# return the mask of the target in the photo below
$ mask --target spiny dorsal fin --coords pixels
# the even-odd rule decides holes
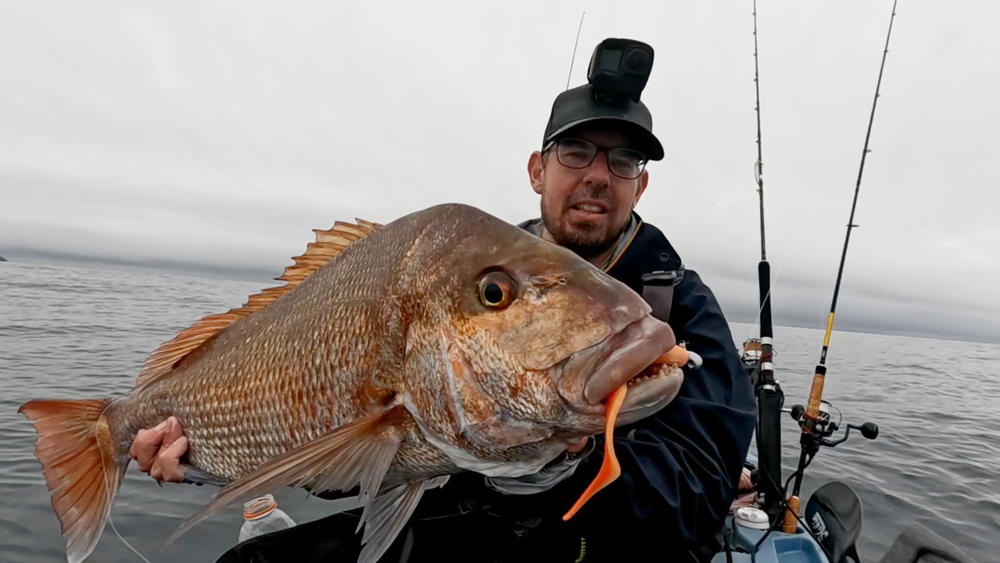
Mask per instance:
[[[182,359],[235,322],[261,310],[299,284],[304,279],[324,265],[353,243],[381,227],[378,223],[358,219],[356,224],[337,221],[330,230],[313,229],[317,240],[308,244],[305,254],[293,258],[294,264],[287,267],[277,280],[287,282],[282,286],[268,288],[249,297],[247,303],[237,309],[232,309],[225,313],[206,316],[180,332],[172,339],[159,347],[146,361],[137,379],[135,389],[140,389],[169,374]]]

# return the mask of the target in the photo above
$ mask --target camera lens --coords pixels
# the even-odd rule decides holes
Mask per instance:
[[[647,75],[651,69],[651,58],[646,50],[638,49],[633,49],[626,55],[625,66],[630,73]]]

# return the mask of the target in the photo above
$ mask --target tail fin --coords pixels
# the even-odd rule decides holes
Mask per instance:
[[[41,463],[48,488],[51,493],[51,503],[61,524],[62,533],[67,543],[67,558],[70,563],[82,562],[95,548],[100,538],[115,495],[119,487],[125,466],[119,464],[107,421],[102,415],[110,400],[106,399],[87,400],[57,400],[31,401],[21,406],[19,411],[35,422],[37,431],[36,456]]]

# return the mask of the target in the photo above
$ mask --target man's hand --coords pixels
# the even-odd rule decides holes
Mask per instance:
[[[731,510],[743,506],[756,506],[756,491],[751,479],[751,473],[749,469],[744,467],[742,471],[736,496],[731,505]]]
[[[578,453],[584,449],[589,444],[590,437],[584,437],[575,442],[570,443],[566,448],[566,452],[570,454],[574,454]]]
[[[594,443],[589,436],[569,443],[566,448],[565,453],[542,468],[538,473],[517,477],[484,477],[487,487],[507,495],[518,495],[535,494],[549,489],[558,483],[571,476],[580,462],[594,450]]]
[[[179,422],[175,417],[171,416],[153,428],[139,430],[130,449],[130,457],[136,460],[140,471],[146,472],[159,481],[180,482],[184,476],[184,470],[181,466],[180,459],[186,452],[188,448],[188,441]]]

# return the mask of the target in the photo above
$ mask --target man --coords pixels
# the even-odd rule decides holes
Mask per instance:
[[[519,478],[488,478],[472,473],[457,475],[443,488],[429,491],[383,561],[566,561],[699,560],[714,552],[705,546],[720,527],[733,498],[754,423],[754,403],[751,389],[717,300],[695,272],[684,269],[680,257],[659,230],[641,220],[633,210],[648,185],[647,160],[661,160],[665,152],[653,133],[650,112],[637,96],[622,99],[592,83],[563,92],[555,100],[540,150],[531,154],[527,167],[531,186],[541,197],[541,218],[520,225],[531,232],[570,249],[643,295],[657,316],[671,325],[677,338],[703,357],[703,367],[685,372],[685,382],[675,400],[653,416],[615,431],[615,448],[622,467],[621,477],[593,498],[570,522],[562,522],[560,517],[592,479],[601,463],[602,436],[578,443],[536,475]],[[358,552],[357,513],[345,513],[253,540],[231,550],[219,561],[348,560]],[[141,469],[160,479],[181,480],[178,460],[188,446],[176,421],[140,433],[132,449]]]

